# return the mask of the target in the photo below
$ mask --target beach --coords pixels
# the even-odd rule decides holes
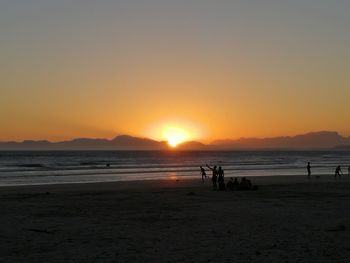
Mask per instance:
[[[334,180],[333,175],[318,178],[313,177],[309,180],[302,176],[253,177],[251,182],[260,186],[258,191],[231,191],[223,192],[213,191],[209,179],[204,183],[199,179],[178,180],[177,179],[79,184],[68,184],[4,187],[0,188],[1,217],[0,248],[1,262],[348,262],[350,258],[350,178],[346,175],[340,180]]]

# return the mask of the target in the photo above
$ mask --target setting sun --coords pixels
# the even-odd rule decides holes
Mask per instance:
[[[162,141],[166,141],[170,147],[175,147],[180,144],[186,141],[202,141],[207,135],[206,128],[192,120],[178,117],[168,117],[167,118],[159,119],[151,123],[142,130],[140,132],[145,136],[154,140]]]
[[[163,132],[163,136],[168,142],[168,143],[171,147],[175,147],[179,144],[189,139],[189,133],[182,129],[177,127],[167,127]]]

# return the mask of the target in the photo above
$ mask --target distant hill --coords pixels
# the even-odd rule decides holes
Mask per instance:
[[[208,150],[212,148],[210,147],[212,146],[208,145],[195,141],[190,141],[179,144],[176,148],[176,149],[185,150]]]
[[[339,146],[335,146],[334,149],[339,150],[343,150],[350,151],[350,145],[337,145]]]
[[[341,136],[337,132],[325,131],[315,132],[289,137],[257,138],[242,138],[234,140],[219,140],[215,141],[210,144],[205,144],[195,141],[189,141],[178,145],[176,149],[183,150],[241,150],[264,149],[336,149],[342,150],[350,149],[350,138]],[[166,141],[158,141],[146,138],[135,137],[127,135],[120,135],[110,140],[106,139],[102,139],[80,138],[67,141],[57,142],[51,142],[44,140],[39,141],[27,140],[20,142],[0,142],[0,150],[166,150],[170,149]]]
[[[212,145],[219,149],[323,149],[332,148],[338,145],[350,145],[350,140],[348,137],[344,137],[340,135],[336,132],[328,131],[322,131],[320,132],[313,132],[301,135],[290,137],[289,136],[285,137],[261,138],[242,138],[235,140],[218,140],[213,142]]]
[[[111,145],[117,149],[134,150],[163,150],[169,148],[167,142],[161,142],[153,140],[146,138],[142,138],[134,137],[126,135],[116,136],[113,140],[110,141]]]
[[[170,148],[166,142],[159,142],[151,139],[134,137],[126,135],[120,135],[111,140],[105,139],[101,139],[81,138],[75,139],[68,141],[56,142],[42,141],[38,141],[26,140],[22,142],[0,142],[0,150],[164,150]]]

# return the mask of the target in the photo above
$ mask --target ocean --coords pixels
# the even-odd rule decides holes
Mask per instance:
[[[121,181],[171,179],[200,178],[199,166],[204,164],[222,166],[225,172],[225,177],[260,176],[281,176],[296,175],[305,176],[307,162],[311,161],[312,175],[333,175],[336,166],[341,164],[344,175],[348,173],[347,169],[350,164],[350,151],[0,151],[0,186],[32,185],[47,184],[77,183]],[[212,174],[208,171],[208,175]]]

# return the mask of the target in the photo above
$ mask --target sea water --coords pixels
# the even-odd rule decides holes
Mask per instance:
[[[313,175],[333,175],[336,165],[342,165],[343,172],[347,175],[347,168],[350,164],[350,151],[0,151],[0,186],[50,184],[93,182],[170,179],[200,178],[199,166],[207,164],[221,166],[225,172],[225,177],[260,176],[279,176],[296,175],[305,176],[307,162],[311,162]],[[206,167],[208,175],[212,174]]]

